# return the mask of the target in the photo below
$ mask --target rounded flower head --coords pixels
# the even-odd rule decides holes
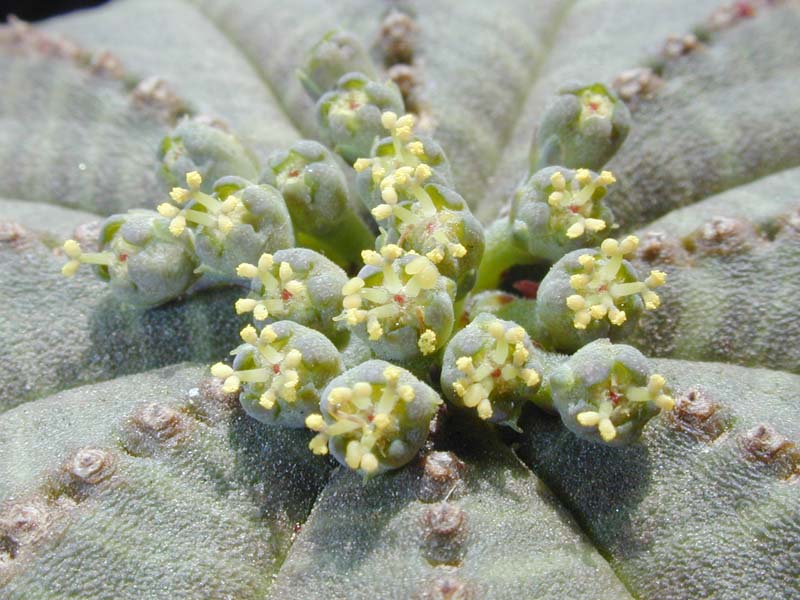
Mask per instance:
[[[539,125],[531,151],[531,170],[536,171],[546,166],[559,165],[570,168],[583,168],[598,170],[612,158],[627,137],[631,122],[631,117],[626,105],[602,84],[597,83],[587,86],[576,85],[563,88],[557,98],[546,110]]]
[[[230,353],[235,356],[233,368],[219,362],[212,367],[212,373],[225,379],[223,390],[232,393],[240,390],[239,398],[242,406],[249,415],[264,423],[288,427],[302,428],[308,415],[319,410],[320,394],[328,382],[343,371],[342,360],[335,346],[321,333],[289,321],[280,321],[263,328],[259,334],[250,324],[242,330],[241,335],[244,343]]]
[[[548,167],[534,174],[516,193],[510,215],[515,244],[536,259],[557,260],[569,251],[599,243],[603,234],[607,234],[614,221],[612,213],[603,203],[607,187],[616,181],[611,171],[603,171],[599,175],[586,169],[571,170],[560,167]]]
[[[446,349],[442,367],[441,385],[445,396],[454,404],[476,410],[478,415],[482,419],[515,427],[524,405],[538,390],[541,379],[542,368],[536,357],[536,351],[524,329],[515,323],[499,319],[485,312],[453,337]]]
[[[559,413],[565,425],[578,436],[594,441],[614,445],[625,445],[639,438],[644,424],[661,410],[671,410],[674,406],[674,399],[668,393],[665,380],[661,375],[653,373],[646,358],[635,347],[619,344],[615,345],[605,339],[595,341],[583,347],[549,375],[548,381],[554,407]]]
[[[159,149],[159,157],[161,164],[159,171],[160,178],[170,187],[183,186],[187,173],[196,172],[202,177],[201,192],[212,193],[214,181],[225,176],[236,175],[252,181],[258,176],[257,160],[240,142],[236,137],[220,128],[198,120],[188,118],[181,121],[171,133],[162,140]]]
[[[541,340],[558,350],[573,352],[590,341],[605,337],[620,339],[629,333],[644,309],[656,309],[660,303],[659,296],[652,289],[665,284],[666,276],[662,271],[652,271],[642,282],[634,268],[624,257],[633,253],[638,246],[638,237],[629,236],[620,242],[610,238],[603,241],[599,250],[577,250],[566,255],[555,264],[542,281],[538,291],[536,311]]]
[[[375,79],[374,67],[367,51],[357,37],[348,32],[339,30],[332,30],[311,48],[302,68],[298,70],[298,76],[303,86],[312,99],[316,100],[323,94],[334,87],[339,79],[345,74],[353,72],[359,72],[370,78]]]
[[[287,319],[314,329],[334,338],[339,334],[341,329],[332,319],[341,311],[341,289],[348,281],[346,273],[330,260],[315,251],[303,248],[291,248],[278,251],[274,254],[262,254],[256,264],[242,263],[237,268],[237,275],[251,280],[251,292],[248,297],[237,300],[236,309],[239,314],[252,312],[256,321],[262,323]]]
[[[360,472],[367,478],[402,466],[412,460],[427,439],[430,423],[442,401],[435,391],[417,379],[406,370],[381,360],[370,360],[348,371],[331,381],[323,391],[319,414],[312,414],[306,420],[306,426],[318,433],[308,446],[315,454],[332,454],[340,463]]]
[[[170,194],[171,202],[166,202],[158,206],[159,213],[171,220],[169,229],[176,237],[188,228],[194,232],[195,250],[201,265],[198,269],[210,278],[233,279],[238,264],[255,261],[261,253],[293,246],[294,242],[291,220],[280,192],[269,185],[256,185],[238,177],[225,177],[215,183],[215,192],[212,196],[201,191],[202,178],[198,172],[191,172],[186,175],[187,188],[173,188]]]
[[[345,284],[341,291],[343,312],[335,319],[345,323],[357,335],[368,343],[377,356],[392,360],[407,360],[423,355],[431,355],[445,343],[452,331],[454,316],[452,300],[455,290],[452,280],[440,275],[434,264],[425,257],[404,252],[399,246],[391,244],[382,248],[380,252],[364,251],[363,255],[366,265],[357,276]]]
[[[348,73],[339,79],[335,88],[324,94],[317,102],[317,115],[321,131],[328,144],[349,163],[353,164],[359,157],[368,156],[377,138],[382,137],[383,127],[380,117],[384,111],[403,112],[403,102],[400,92],[392,82],[378,83],[359,73]]]
[[[134,210],[124,214],[111,216],[104,222],[100,234],[100,252],[86,253],[75,240],[68,240],[64,245],[64,251],[69,260],[61,270],[65,276],[73,276],[81,264],[92,264],[99,278],[109,282],[113,293],[125,303],[140,307],[156,306],[180,296],[199,278],[195,271],[197,264],[192,247],[192,238],[188,232],[175,237],[169,230],[169,221],[153,211]]]

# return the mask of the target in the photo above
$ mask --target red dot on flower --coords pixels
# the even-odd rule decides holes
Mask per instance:
[[[291,299],[293,297],[292,293],[285,289],[281,291],[281,297],[283,301],[287,301]]]

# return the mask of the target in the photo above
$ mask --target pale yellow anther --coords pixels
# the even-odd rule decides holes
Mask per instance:
[[[67,257],[71,259],[79,259],[82,253],[79,243],[75,240],[71,239],[66,241],[63,246],[64,251]]]
[[[615,427],[610,419],[606,417],[601,419],[597,425],[599,433],[604,441],[608,442],[612,440],[616,437],[617,433]]]
[[[441,248],[437,247],[426,253],[425,255],[429,260],[435,264],[439,264],[444,258],[444,253]]]
[[[80,266],[80,261],[76,260],[71,260],[62,266],[61,271],[62,275],[69,277],[74,276],[77,272]]]
[[[456,359],[456,367],[461,371],[467,373],[471,372],[474,368],[473,360],[471,356],[462,356]]]
[[[576,222],[568,228],[566,232],[566,236],[571,239],[574,239],[581,236],[585,231],[585,222]]]
[[[488,324],[487,329],[488,333],[493,337],[497,339],[503,338],[505,334],[505,329],[502,323],[498,320],[495,320]]]
[[[370,453],[365,453],[361,458],[360,462],[360,466],[363,471],[368,474],[373,473],[378,469],[378,461],[374,454]]]
[[[211,367],[211,372],[213,376],[218,378],[225,379],[233,375],[234,371],[230,366],[220,362],[218,362]]]
[[[385,169],[381,166],[379,164],[375,164],[372,169],[372,177],[373,183],[378,184],[384,177],[386,173]]]
[[[363,301],[361,297],[357,294],[351,294],[344,297],[342,304],[343,308],[347,310],[353,309],[357,309],[361,307]]]
[[[658,287],[663,285],[666,283],[667,275],[665,272],[657,270],[652,270],[647,278],[645,282],[648,287]]]
[[[353,167],[357,172],[361,172],[365,170],[372,164],[372,160],[367,158],[359,158],[354,162]]]
[[[576,313],[574,317],[573,324],[576,329],[586,329],[588,325],[591,321],[591,316],[588,310],[584,310]]]
[[[584,220],[584,224],[585,228],[591,231],[597,232],[602,230],[606,228],[607,224],[604,220],[600,219],[592,218],[588,218]]]
[[[586,306],[586,302],[584,297],[577,294],[567,296],[566,303],[569,309],[573,311],[578,311],[583,310]]]
[[[244,278],[254,278],[258,277],[258,269],[255,265],[248,263],[241,263],[236,270],[237,276]]]
[[[526,349],[522,343],[517,343],[514,350],[513,357],[513,361],[515,365],[520,366],[526,362],[530,356],[530,352]]]
[[[373,423],[376,428],[380,430],[384,430],[391,425],[391,419],[388,415],[383,413],[379,413],[373,418]]]
[[[189,190],[179,187],[173,187],[169,194],[171,199],[178,204],[182,204],[186,202],[190,198],[190,194]]]
[[[587,254],[579,255],[578,262],[584,269],[589,270],[593,269],[595,262],[595,258],[591,255]]]
[[[549,195],[548,200],[548,204],[551,206],[556,207],[560,205],[564,198],[564,193],[560,191],[554,191]]]
[[[169,218],[173,218],[179,214],[180,210],[172,204],[167,203],[163,203],[157,206],[157,212],[162,216]]]
[[[598,185],[607,186],[615,183],[616,179],[611,171],[605,170],[601,172],[596,181]]]
[[[399,367],[393,366],[389,366],[384,370],[382,374],[386,381],[391,384],[395,384],[399,379],[402,373]]]
[[[627,317],[626,312],[618,310],[617,311],[609,310],[608,315],[609,320],[613,325],[620,326],[626,321]]]
[[[600,421],[601,417],[598,412],[590,411],[584,411],[576,415],[576,419],[580,425],[587,427],[594,427],[598,425]]]
[[[241,383],[239,379],[236,375],[232,375],[225,379],[223,384],[222,389],[224,393],[234,393],[239,391]]]
[[[278,338],[278,336],[274,329],[270,324],[262,329],[260,336],[261,343],[271,344]]]
[[[616,239],[610,238],[606,238],[601,244],[601,250],[603,254],[610,257],[619,254],[619,244]]]
[[[305,420],[305,426],[309,429],[313,431],[319,432],[324,431],[326,425],[324,420],[321,414],[314,413],[307,416]]]
[[[234,222],[230,218],[225,215],[220,215],[218,218],[218,227],[221,232],[225,234],[230,233],[234,226]]]
[[[584,185],[588,185],[591,181],[591,174],[589,170],[581,168],[582,169],[577,169],[575,173],[575,177],[579,184]]]
[[[645,305],[648,310],[652,310],[656,309],[660,306],[661,302],[659,295],[651,290],[646,290],[642,295]]]
[[[272,269],[274,262],[273,255],[268,253],[263,253],[259,259],[258,264],[258,268],[259,272],[264,273]]]
[[[293,279],[285,283],[284,289],[293,296],[297,296],[305,292],[305,285],[301,282],[297,280]]]
[[[377,267],[382,266],[383,262],[382,258],[380,254],[373,250],[363,250],[361,253],[362,260],[366,266],[367,265]]]
[[[186,180],[187,184],[191,190],[195,190],[199,189],[202,184],[202,178],[198,171],[191,171],[186,174]]]
[[[262,394],[259,399],[259,405],[267,410],[271,410],[274,408],[277,401],[277,397],[272,389],[269,389]]]
[[[241,204],[241,200],[235,195],[231,194],[222,202],[221,209],[222,213],[230,213],[236,210]]]
[[[387,219],[391,217],[393,213],[393,208],[388,204],[380,204],[372,209],[371,213],[376,220],[382,220]]]
[[[608,312],[608,308],[604,305],[598,304],[590,307],[589,310],[591,317],[596,320],[602,319]]]
[[[385,111],[381,116],[381,122],[384,128],[388,130],[392,129],[396,126],[398,118],[397,114],[391,111]]]
[[[477,406],[477,411],[478,415],[482,420],[486,420],[492,417],[493,411],[490,401],[487,399],[483,399]]]
[[[186,225],[186,221],[183,215],[178,215],[172,219],[168,228],[171,234],[177,237],[181,235],[185,231]]]
[[[261,321],[267,319],[269,316],[269,311],[267,307],[262,303],[258,303],[253,310],[253,314],[255,319]]]
[[[661,410],[668,411],[673,410],[675,406],[675,402],[674,398],[668,395],[664,394],[660,394],[655,398],[654,402]]]
[[[380,249],[380,253],[383,258],[390,261],[396,260],[398,258],[403,255],[404,251],[401,247],[395,244],[387,244]]]
[[[293,347],[287,354],[283,362],[284,366],[290,369],[298,368],[301,365],[303,356],[301,352]]]
[[[622,255],[628,255],[632,253],[637,249],[639,244],[639,240],[637,236],[630,235],[625,238],[619,245],[619,250]]]
[[[383,335],[384,331],[379,322],[375,319],[370,319],[367,324],[367,330],[368,336],[371,341],[376,341],[380,339]]]
[[[511,344],[519,344],[523,342],[525,338],[526,334],[525,330],[520,326],[516,326],[511,328],[505,332],[505,339]]]
[[[554,189],[558,191],[563,191],[566,186],[566,182],[563,174],[559,171],[550,176],[550,182]]]
[[[658,374],[654,374],[649,377],[648,383],[648,390],[651,394],[655,394],[659,392],[663,389],[666,384],[666,380],[662,375]]]
[[[436,351],[436,346],[437,338],[435,333],[432,329],[428,329],[420,335],[418,342],[418,347],[423,355],[429,355]]]
[[[397,119],[396,124],[396,128],[413,128],[415,124],[415,117],[411,114],[407,113]]]
[[[398,395],[403,401],[408,402],[413,401],[415,397],[415,393],[414,388],[410,385],[405,385],[399,386],[398,391]]]
[[[279,270],[279,276],[282,281],[287,281],[292,277],[294,273],[292,268],[289,263],[284,261],[280,263]]]
[[[397,204],[398,200],[398,196],[396,191],[394,187],[390,186],[385,186],[381,191],[381,197],[385,203],[392,205]]]
[[[455,258],[460,258],[464,257],[468,253],[466,247],[459,243],[458,243],[448,245],[448,249],[451,255]]]
[[[458,396],[463,398],[466,392],[466,388],[464,386],[460,381],[456,381],[453,385],[453,389],[455,390],[458,395]]]
[[[424,153],[424,147],[422,142],[417,140],[418,141],[413,141],[407,144],[406,149],[412,154],[416,156],[422,156]]]
[[[254,299],[244,298],[242,299],[238,299],[235,303],[235,309],[237,314],[243,314],[248,312],[252,312],[258,302]]]
[[[240,338],[247,343],[254,345],[258,343],[259,338],[258,333],[255,328],[251,325],[246,325],[240,332]]]
[[[332,389],[329,395],[330,400],[336,405],[340,405],[345,404],[351,401],[353,394],[352,390],[347,387],[339,387]]]
[[[319,455],[324,455],[328,454],[328,438],[325,434],[320,433],[312,439],[309,444],[309,448],[314,454]]]
[[[430,166],[424,163],[420,163],[415,169],[414,172],[414,176],[417,181],[421,183],[431,177],[432,173]]]
[[[522,375],[523,379],[527,386],[532,387],[536,386],[541,380],[540,376],[538,372],[532,369],[522,369]]]
[[[351,279],[343,286],[342,291],[342,295],[349,295],[358,293],[362,289],[364,288],[365,284],[364,280],[358,277],[356,277]]]

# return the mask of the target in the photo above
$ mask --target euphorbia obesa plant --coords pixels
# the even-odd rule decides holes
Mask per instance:
[[[797,293],[800,97],[797,93],[798,9],[792,2],[646,2],[634,10],[615,2],[465,3],[227,3],[202,1],[121,2],[31,28],[15,21],[0,31],[2,221],[0,225],[0,330],[4,343],[0,427],[0,589],[4,597],[691,598],[791,597],[797,593],[798,388],[800,321],[794,316]]]

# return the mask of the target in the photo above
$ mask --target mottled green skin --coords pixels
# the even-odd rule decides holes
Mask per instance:
[[[209,361],[220,358],[220,348],[235,347],[243,320],[230,308],[243,291],[235,289],[205,292],[146,311],[125,306],[112,296],[106,284],[96,278],[89,268],[80,269],[74,278],[64,278],[59,271],[64,260],[30,233],[16,243],[0,242],[0,281],[14,283],[0,286],[0,360],[4,366],[0,374],[0,410],[69,387],[174,363],[183,360]]]
[[[535,476],[523,468],[511,452],[500,444],[485,426],[470,423],[453,426],[453,433],[460,438],[454,450],[466,464],[465,475],[432,495],[426,488],[428,481],[418,465],[362,483],[358,475],[340,468],[320,497],[310,517],[296,541],[274,585],[271,597],[277,600],[300,598],[442,598],[434,590],[448,580],[453,587],[462,585],[476,598],[567,598],[622,599],[630,597],[602,557],[587,542],[570,517],[557,507],[557,500]],[[446,500],[454,512],[465,511],[459,529],[436,540],[426,528],[425,513]]]
[[[618,449],[580,440],[561,426],[558,419],[535,412],[523,424],[528,432],[520,450],[522,459],[542,476],[582,524],[625,583],[637,597],[669,600],[681,598],[789,598],[800,592],[797,575],[798,547],[800,532],[800,489],[795,480],[785,481],[774,466],[748,460],[739,444],[743,433],[759,424],[769,424],[792,441],[800,436],[800,408],[795,397],[800,381],[797,375],[714,363],[697,363],[664,359],[652,361],[655,372],[663,374],[679,395],[697,385],[722,406],[732,427],[709,442],[671,425],[664,416],[652,420],[644,430],[641,443]]]
[[[288,551],[291,521],[303,522],[327,475],[328,461],[310,456],[303,432],[274,435],[240,413],[227,424],[200,416],[187,446],[134,459],[119,446],[124,423],[138,401],[179,398],[196,384],[203,369],[170,379],[163,372],[122,379],[27,404],[0,415],[1,470],[0,496],[46,492],[47,478],[74,449],[95,443],[113,450],[122,487],[97,490],[70,511],[65,537],[48,540],[1,593],[14,598],[61,597],[215,597],[260,598],[304,593],[298,578],[345,596],[362,581],[339,573],[364,574],[370,599],[429,592],[453,569],[429,566],[419,549],[421,504],[414,499],[414,468],[358,488],[350,474],[337,475],[276,578],[279,563]],[[670,431],[659,418],[645,429],[644,445],[615,450],[576,441],[558,422],[537,413],[537,460],[526,446],[521,454],[553,484],[554,497],[505,450],[496,450],[491,438],[455,449],[470,466],[466,494],[449,497],[468,511],[466,551],[456,577],[495,598],[521,598],[533,589],[550,598],[628,597],[595,550],[574,531],[576,521],[592,538],[636,598],[742,597],[782,597],[797,581],[797,486],[776,480],[773,469],[739,460],[733,434],[708,445]],[[625,0],[570,2],[510,0],[500,10],[489,2],[402,3],[415,13],[423,121],[449,153],[456,187],[485,223],[495,217],[525,173],[532,128],[555,90],[569,80],[610,82],[622,70],[642,65],[668,34],[687,32],[719,4],[719,0],[650,0],[633,11]],[[94,11],[50,21],[44,29],[68,34],[91,49],[109,48],[126,64],[130,81],[155,74],[165,78],[195,113],[222,118],[259,159],[316,132],[312,104],[293,75],[309,47],[336,22],[368,43],[375,40],[387,5],[361,0],[338,4],[319,0],[230,2],[226,0],[123,0]],[[636,109],[630,140],[610,166],[620,179],[618,200],[610,201],[629,228],[704,197],[798,164],[797,10],[778,7],[714,36],[710,48],[668,64],[664,89]],[[0,290],[0,323],[4,375],[0,378],[6,407],[86,382],[189,358],[211,362],[235,345],[241,323],[230,308],[238,292],[208,294],[143,314],[118,309],[86,271],[65,282],[50,249],[70,233],[64,213],[55,211],[42,245],[0,246]],[[103,215],[163,199],[154,149],[173,124],[158,108],[136,105],[124,84],[39,52],[17,52],[0,41],[0,80],[3,90],[0,126],[0,195],[25,201],[79,207]],[[680,387],[703,382],[729,401],[743,428],[763,420],[797,442],[793,375],[719,365],[656,361],[660,371]],[[730,206],[722,202],[695,216],[679,211],[683,235]],[[356,340],[344,349],[348,367],[368,358],[370,352]],[[764,264],[748,263],[752,286],[771,276]],[[363,510],[342,511],[341,495],[377,516],[366,521]],[[757,290],[786,289],[792,307],[796,297],[782,278]],[[772,191],[745,188],[759,206]],[[430,575],[431,579],[403,579],[401,573]],[[611,454],[624,457],[621,463],[602,462]],[[526,315],[529,301],[512,306]],[[564,517],[563,502],[578,518]],[[707,359],[708,345],[694,356]]]
[[[659,268],[668,274],[668,284],[658,290],[663,303],[659,310],[645,313],[638,328],[628,340],[649,355],[701,360],[716,360],[800,372],[800,321],[797,317],[797,299],[800,293],[800,199],[796,194],[799,178],[796,170],[708,199],[655,222],[640,232],[644,242],[636,264],[641,272]],[[665,232],[665,237],[654,238],[661,252],[647,253],[649,232]],[[757,208],[751,222],[743,208],[751,205]],[[694,222],[694,230],[679,237],[671,233],[687,231],[689,222]],[[716,221],[716,215],[731,215]]]
[[[17,559],[0,564],[0,578],[8,577],[10,568],[18,568],[2,589],[3,598],[32,600],[70,597],[111,598],[263,598],[289,547],[294,523],[304,520],[330,466],[305,450],[309,432],[267,427],[197,390],[207,368],[178,366],[71,391],[6,412],[0,421],[0,455],[25,458],[0,464],[0,498],[21,501],[34,495],[50,497],[51,534],[31,549],[22,546]],[[97,447],[112,453],[114,470],[110,478],[94,486],[75,504],[52,487],[60,465],[79,447]],[[131,414],[149,402],[179,411],[175,435],[132,453]]]

